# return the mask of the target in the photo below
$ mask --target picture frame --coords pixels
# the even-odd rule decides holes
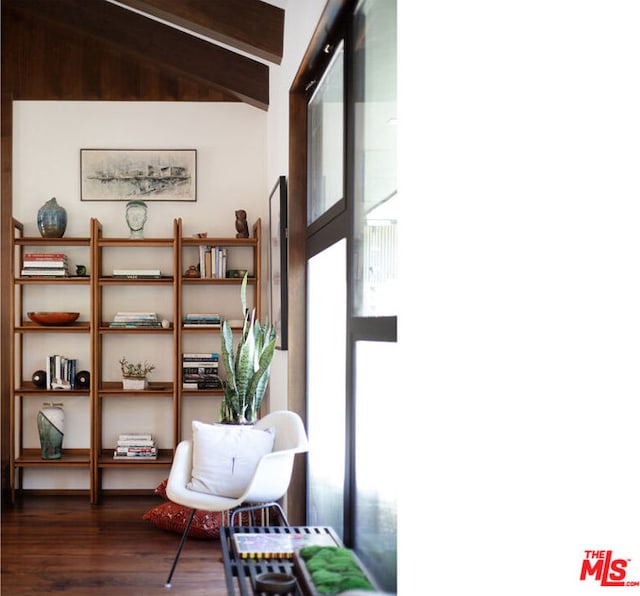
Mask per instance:
[[[288,221],[287,217],[288,209],[287,180],[285,176],[279,176],[269,196],[269,276],[270,298],[270,319],[276,328],[277,338],[276,349],[287,350],[288,342],[288,287],[287,283],[288,275]]]
[[[146,202],[155,201],[196,201],[196,183],[197,153],[195,149],[102,149],[82,148],[80,153],[81,201],[120,201],[141,200]]]

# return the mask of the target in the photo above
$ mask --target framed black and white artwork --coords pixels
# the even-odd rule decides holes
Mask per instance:
[[[269,197],[269,264],[270,298],[270,319],[276,327],[278,337],[276,347],[282,350],[287,350],[288,338],[287,320],[288,315],[287,292],[288,233],[287,212],[287,181],[285,176],[280,175]]]
[[[81,201],[128,201],[132,200],[155,201],[196,201],[196,149],[131,150],[105,149],[81,149]]]

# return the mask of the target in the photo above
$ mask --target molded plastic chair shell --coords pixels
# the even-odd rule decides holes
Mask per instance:
[[[294,456],[298,453],[305,453],[308,449],[307,436],[301,419],[295,412],[281,410],[269,413],[256,423],[255,429],[275,428],[275,438],[273,450],[260,459],[250,482],[243,494],[237,499],[190,490],[186,485],[191,481],[193,454],[193,445],[191,440],[184,440],[177,446],[169,476],[166,489],[167,497],[173,502],[193,509],[192,515],[183,535],[170,575],[165,585],[170,588],[170,582],[195,510],[202,510],[215,512],[232,510],[244,504],[271,504],[281,498],[287,491],[293,470]]]

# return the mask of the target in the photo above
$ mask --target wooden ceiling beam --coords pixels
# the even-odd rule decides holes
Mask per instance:
[[[54,24],[68,28],[79,34],[91,37],[139,60],[145,61],[215,89],[266,111],[269,100],[269,77],[268,66],[185,33],[136,13],[103,0],[28,0],[8,1],[15,10],[24,11],[32,17],[48,20]]]
[[[283,52],[284,22],[285,10],[258,0],[175,0],[116,0],[121,4],[151,15],[172,24],[195,32],[217,41],[277,64],[281,63]]]

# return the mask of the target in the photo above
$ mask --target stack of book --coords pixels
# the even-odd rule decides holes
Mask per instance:
[[[162,322],[158,318],[157,313],[153,312],[118,312],[115,316],[113,320],[109,323],[109,327],[132,328],[149,328],[162,327]]]
[[[184,317],[183,324],[185,328],[200,328],[198,327],[220,328],[220,315],[213,313],[189,313]]]
[[[114,453],[114,459],[125,459],[130,460],[133,458],[156,459],[157,455],[157,449],[155,441],[150,433],[126,433],[119,435]]]
[[[227,249],[219,246],[203,246],[199,246],[199,258],[200,274],[201,278],[222,278],[226,277],[227,263]]]
[[[69,277],[67,256],[62,253],[24,253],[21,275],[27,277],[39,276],[56,277]]]
[[[46,388],[57,390],[62,389],[69,390],[75,388],[76,366],[77,368],[76,360],[57,354],[47,356],[46,363]]]
[[[216,389],[221,387],[221,383],[218,374],[218,365],[219,357],[217,353],[183,353],[182,360],[183,389]]]
[[[155,279],[161,277],[161,273],[160,269],[114,269],[111,275],[115,278],[136,279]]]

